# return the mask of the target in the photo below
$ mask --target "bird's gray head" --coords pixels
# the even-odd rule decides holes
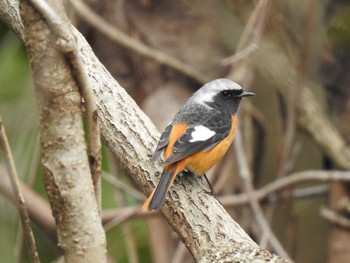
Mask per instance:
[[[232,81],[227,79],[222,78],[213,80],[207,83],[196,92],[193,95],[190,100],[191,102],[196,103],[202,104],[220,111],[225,111],[231,114],[236,114],[240,102],[243,97],[256,95],[253,93],[244,91],[240,85]]]

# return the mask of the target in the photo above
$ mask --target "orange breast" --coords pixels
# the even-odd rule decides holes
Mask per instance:
[[[236,120],[237,122],[236,116],[231,116],[232,122],[231,130],[228,136],[212,149],[208,151],[203,150],[186,158],[186,168],[192,172],[197,175],[202,175],[215,165],[223,156],[226,152],[231,144],[234,138],[235,131],[236,125]]]

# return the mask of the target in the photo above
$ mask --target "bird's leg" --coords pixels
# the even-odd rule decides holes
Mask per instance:
[[[204,177],[209,187],[210,191],[204,190],[207,194],[209,194],[213,196],[216,196],[216,194],[206,175],[207,174],[203,174]]]
[[[213,196],[216,196],[216,194],[206,175],[207,174],[203,174],[204,177],[208,185],[210,190],[209,191],[205,189],[204,188],[204,192]],[[185,176],[194,176],[194,175],[193,172],[192,172],[188,170],[183,170],[182,173]],[[203,177],[201,176],[195,176],[197,178],[201,181],[202,185],[203,183],[203,179],[202,181]]]

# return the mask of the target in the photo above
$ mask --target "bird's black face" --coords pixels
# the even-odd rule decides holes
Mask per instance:
[[[241,100],[243,97],[256,95],[254,93],[250,92],[246,92],[241,89],[226,89],[228,90],[223,90],[217,93],[214,97],[212,101],[207,103],[210,106],[216,109],[221,111],[225,111],[231,114],[236,114]]]
[[[219,91],[220,96],[224,99],[229,99],[238,98],[238,96],[240,96],[243,92],[243,90],[224,90],[220,92]]]

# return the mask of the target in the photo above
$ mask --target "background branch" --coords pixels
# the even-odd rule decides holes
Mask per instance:
[[[190,66],[182,62],[177,59],[155,49],[153,49],[134,39],[129,36],[108,23],[90,9],[83,1],[79,0],[70,0],[70,2],[79,16],[92,26],[109,38],[114,41],[118,44],[130,50],[148,58],[150,58],[158,62],[158,63],[166,65],[192,78],[200,83],[204,83],[209,80],[207,77]]]
[[[238,160],[239,167],[239,171],[240,175],[243,179],[247,193],[248,198],[253,214],[263,233],[263,234],[267,236],[270,243],[273,248],[278,254],[287,259],[291,262],[291,259],[272,231],[266,219],[254,192],[254,189],[249,169],[245,155],[245,152],[243,148],[242,139],[239,128],[236,133],[236,141],[234,145],[235,146],[236,156]]]
[[[3,123],[1,116],[0,117],[0,147],[3,154],[8,173],[13,191],[16,197],[17,202],[16,202],[20,215],[23,229],[27,244],[30,257],[32,262],[36,263],[40,262],[33,233],[30,224],[30,220],[23,195],[21,189],[17,173],[12,155]]]

